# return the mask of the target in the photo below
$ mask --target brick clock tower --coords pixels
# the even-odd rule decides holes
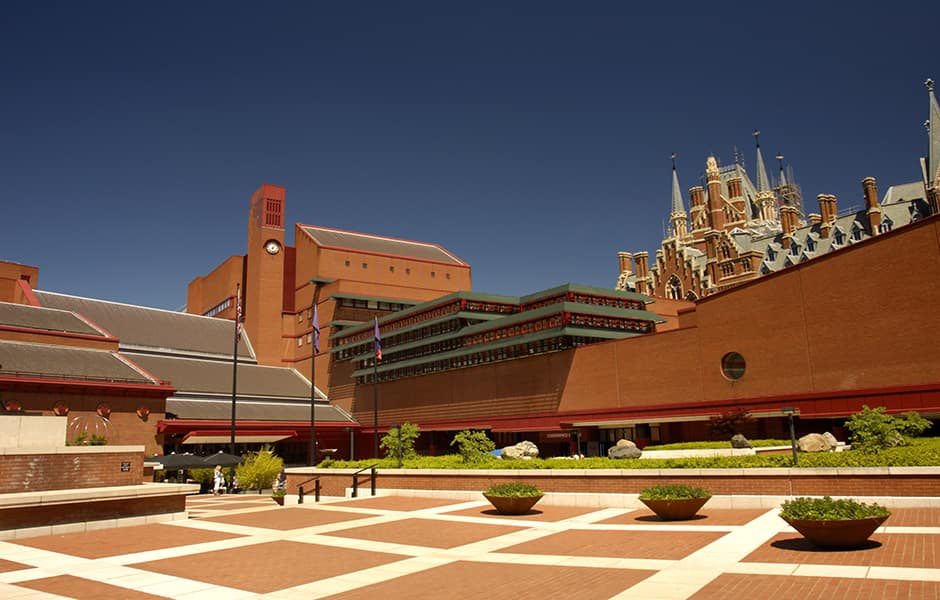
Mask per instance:
[[[285,187],[264,184],[252,195],[248,231],[248,243],[244,278],[243,305],[246,332],[253,345],[259,364],[278,364],[283,356],[281,329],[283,302],[283,287],[285,251],[284,242],[284,215]]]

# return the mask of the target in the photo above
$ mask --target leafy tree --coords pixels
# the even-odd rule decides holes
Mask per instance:
[[[863,452],[872,453],[880,452],[889,448],[911,444],[910,438],[919,435],[931,427],[932,423],[915,412],[909,412],[894,418],[887,414],[885,407],[877,407],[872,409],[865,405],[862,410],[851,417],[845,424],[850,433],[849,438],[852,448]]]
[[[717,416],[711,417],[709,426],[712,432],[729,436],[733,436],[738,433],[740,428],[745,424],[752,422],[754,419],[747,410],[736,408],[738,409],[730,409]]]
[[[244,455],[245,461],[236,467],[236,475],[241,489],[264,489],[272,486],[283,467],[283,459],[275,454],[269,446],[264,446],[261,450]]]
[[[413,459],[418,457],[414,447],[417,439],[420,433],[418,425],[405,422],[400,428],[401,455],[404,460]],[[384,436],[380,439],[380,446],[384,449],[386,457],[393,458],[397,458],[399,449],[399,427],[394,427]]]
[[[484,461],[488,456],[491,451],[495,449],[495,444],[487,435],[485,431],[479,430],[464,430],[457,433],[451,443],[451,446],[457,446],[458,451],[462,458],[464,463],[475,463]]]

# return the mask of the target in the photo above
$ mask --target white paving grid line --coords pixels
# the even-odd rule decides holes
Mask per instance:
[[[691,596],[761,545],[778,533],[782,525],[775,508],[745,525],[737,527],[729,533],[613,597],[614,600],[683,600]]]

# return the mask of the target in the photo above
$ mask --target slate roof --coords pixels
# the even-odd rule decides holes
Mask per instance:
[[[309,225],[299,225],[300,229],[306,233],[318,246],[347,249],[354,251],[396,256],[407,258],[439,262],[462,266],[469,265],[442,247],[434,244],[404,240],[369,234],[344,231]]]
[[[159,383],[122,359],[117,352],[83,348],[10,341],[0,341],[0,365],[4,374],[15,374],[22,377],[36,376],[45,379],[75,379],[88,381],[151,384]]]
[[[2,302],[0,302],[0,325],[12,326],[45,331],[81,334],[99,337],[107,337],[106,333],[94,327],[73,313],[69,311]]]
[[[155,352],[230,357],[233,349],[234,334],[232,321],[159,309],[131,305],[37,290],[34,294],[42,306],[78,313],[119,339],[119,346],[122,351],[134,348]],[[254,355],[245,335],[238,345],[239,358],[254,359]]]

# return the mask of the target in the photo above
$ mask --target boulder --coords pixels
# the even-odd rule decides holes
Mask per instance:
[[[502,449],[501,457],[508,460],[531,459],[539,456],[538,448],[532,441],[522,441],[512,446],[508,446]]]
[[[839,443],[837,439],[833,434],[828,431],[822,434],[829,442],[832,448],[836,448]]]
[[[636,444],[633,442],[629,440],[623,439],[619,439],[616,445],[618,447],[626,447],[635,448]]]
[[[801,437],[798,442],[799,451],[816,453],[832,451],[835,447],[823,434],[811,433]]]
[[[608,449],[608,457],[612,459],[634,459],[638,458],[642,455],[642,451],[638,448],[634,446],[623,446],[617,445]]]
[[[740,449],[751,448],[753,447],[751,443],[741,434],[735,434],[730,440],[732,448]]]

